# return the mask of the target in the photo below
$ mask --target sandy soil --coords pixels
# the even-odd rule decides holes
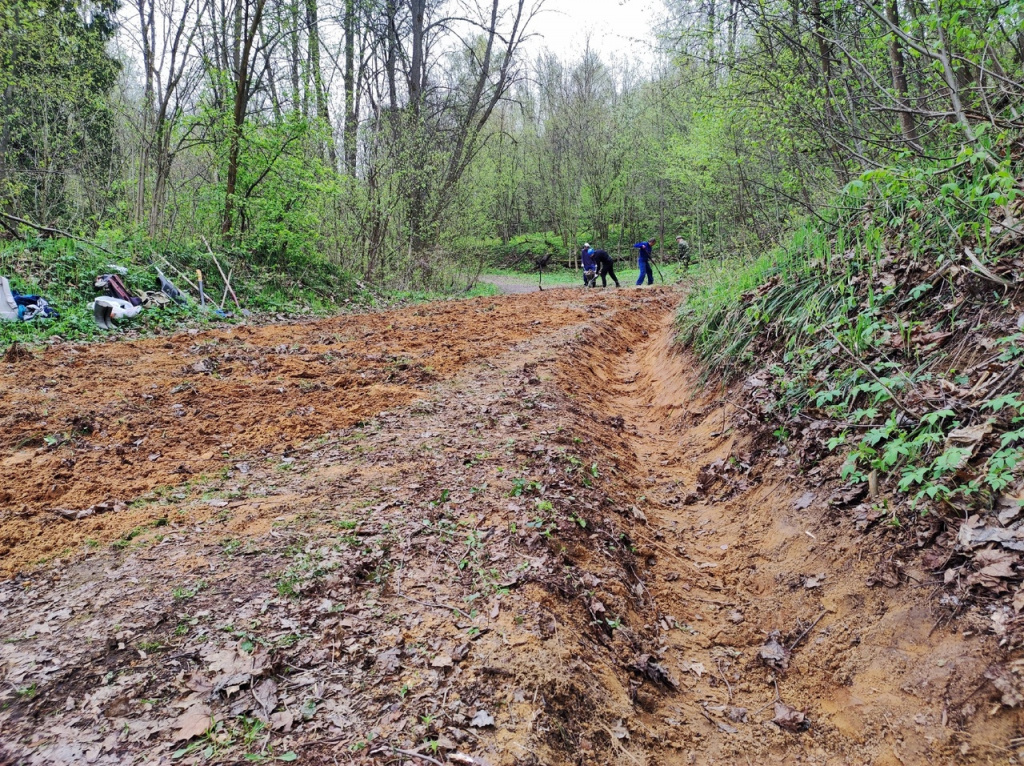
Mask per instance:
[[[644,291],[553,290],[292,325],[181,335],[152,341],[50,349],[31,360],[1,366],[0,532],[4,581],[0,588],[0,763],[119,763],[296,762],[613,763],[1011,763],[1021,761],[1021,714],[1004,706],[983,673],[1003,656],[976,607],[951,616],[939,603],[941,584],[922,566],[891,577],[892,543],[881,525],[862,532],[827,502],[835,471],[800,477],[788,458],[736,427],[729,392],[701,390],[690,360],[671,345],[674,293],[661,288]]]

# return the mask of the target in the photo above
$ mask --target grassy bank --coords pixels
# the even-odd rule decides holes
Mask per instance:
[[[872,171],[848,186],[830,209],[807,221],[786,243],[754,259],[700,265],[679,315],[679,339],[694,350],[709,377],[745,380],[743,397],[789,454],[799,455],[806,471],[835,453],[843,456],[839,475],[853,487],[871,485],[871,508],[897,526],[926,515],[954,526],[969,515],[1005,512],[1001,519],[1012,521],[1020,513],[1024,448],[1024,397],[1021,370],[1024,354],[1024,205],[1020,199],[1021,167],[1005,160],[997,173],[963,156],[942,166],[917,166]],[[951,548],[948,566],[962,565],[966,551]]]
[[[55,336],[70,340],[100,339],[126,334],[150,334],[185,326],[200,326],[215,322],[240,321],[244,311],[261,321],[293,317],[327,315],[344,311],[458,297],[496,294],[496,289],[484,283],[452,294],[427,291],[372,289],[327,259],[305,259],[293,264],[256,264],[243,253],[218,253],[217,260],[231,284],[239,303],[225,289],[225,281],[206,249],[182,249],[138,255],[132,249],[106,244],[102,248],[69,239],[41,239],[24,242],[8,242],[0,246],[0,276],[7,276],[14,291],[43,296],[60,314],[60,318],[37,319],[27,322],[0,322],[0,343],[41,341]],[[95,276],[122,268],[128,271],[122,278],[133,295],[156,289],[156,265],[188,296],[187,304],[148,308],[113,331],[99,330],[87,305],[101,293],[93,287]],[[209,307],[200,309],[197,291],[185,280],[196,281],[195,270],[201,269]]]

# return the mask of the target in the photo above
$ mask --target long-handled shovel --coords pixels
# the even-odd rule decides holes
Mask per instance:
[[[652,262],[656,271],[657,271],[660,278],[663,283],[666,282],[664,277],[657,262],[652,259],[651,263]]]
[[[197,269],[196,272],[197,282],[200,299],[201,308],[205,308],[206,300],[204,290],[203,279],[201,270]]]

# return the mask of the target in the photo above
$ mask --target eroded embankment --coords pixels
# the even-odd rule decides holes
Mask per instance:
[[[662,627],[660,660],[681,683],[679,692],[636,707],[628,726],[635,744],[664,762],[735,763],[751,762],[868,763],[1002,762],[1018,753],[1021,713],[1000,705],[1001,694],[984,678],[988,666],[1007,659],[980,613],[954,619],[940,601],[943,581],[910,555],[911,566],[900,571],[893,562],[897,546],[883,525],[865,529],[827,502],[838,483],[838,462],[823,465],[812,480],[800,475],[784,449],[760,429],[735,426],[747,413],[729,402],[738,392],[700,389],[691,359],[672,345],[672,317],[644,318],[649,332],[622,325],[605,328],[594,336],[580,364],[564,367],[567,385],[584,391],[585,410],[622,418],[621,431],[593,430],[591,435],[604,449],[633,454],[634,482],[642,487],[648,524],[634,534],[647,565],[643,578]]]

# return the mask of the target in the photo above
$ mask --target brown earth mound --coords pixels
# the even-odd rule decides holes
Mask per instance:
[[[18,763],[396,762],[487,763],[989,763],[1021,758],[1013,656],[1004,656],[977,608],[956,614],[938,604],[941,583],[924,568],[895,567],[884,525],[863,529],[828,502],[829,482],[810,483],[736,427],[728,392],[700,391],[690,360],[671,347],[674,296],[666,290],[589,292],[562,290],[281,327],[203,334],[160,341],[53,351],[3,368],[7,472],[0,485],[17,503],[0,521],[9,580],[0,585],[0,755]],[[115,375],[114,360],[136,373],[130,382]]]
[[[87,540],[109,542],[154,519],[151,513],[133,507],[115,515],[99,515],[69,527],[60,521],[108,501],[132,501],[154,490],[187,492],[187,485],[267,454],[282,454],[312,438],[370,418],[378,412],[423,396],[432,382],[450,379],[467,363],[493,356],[527,337],[582,320],[582,310],[556,301],[522,305],[482,298],[301,324],[178,334],[169,338],[99,345],[57,346],[28,361],[0,365],[0,577],[12,575],[27,565],[67,553]]]

